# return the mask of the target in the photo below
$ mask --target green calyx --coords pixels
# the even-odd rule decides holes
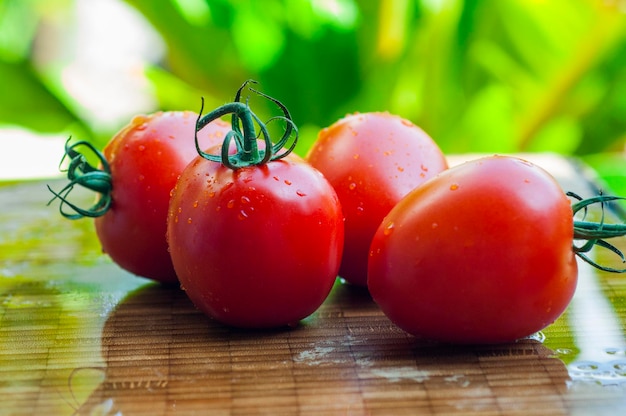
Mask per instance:
[[[295,147],[298,137],[297,128],[287,108],[279,101],[256,90],[249,88],[254,93],[269,100],[278,106],[283,114],[272,118],[264,123],[260,119],[250,108],[248,104],[241,101],[242,90],[250,83],[256,83],[248,79],[238,90],[235,96],[234,102],[221,106],[202,117],[204,99],[196,124],[195,144],[199,155],[208,160],[221,163],[227,167],[234,170],[248,166],[260,165],[286,157]],[[223,143],[220,155],[209,154],[200,148],[197,133],[212,121],[231,113],[231,131],[227,133]],[[286,123],[285,131],[280,139],[274,143],[271,138],[267,127],[269,123],[280,119]],[[235,154],[229,154],[230,144],[234,140],[237,150]],[[262,139],[265,145],[263,150],[258,148],[258,139]],[[295,133],[290,145],[286,147],[293,133]],[[257,135],[255,124],[259,127],[260,131]]]
[[[66,218],[71,219],[79,219],[85,217],[98,217],[104,215],[110,207],[111,203],[112,179],[109,165],[103,154],[96,149],[93,145],[85,141],[80,141],[70,144],[70,139],[68,139],[65,145],[65,153],[61,161],[61,166],[65,160],[69,158],[69,163],[67,169],[61,170],[67,173],[67,177],[70,182],[58,192],[54,191],[49,185],[47,187],[54,196],[48,203],[49,206],[54,200],[59,199],[61,202],[59,209],[60,213]],[[78,185],[100,194],[98,200],[89,208],[81,208],[69,201],[67,197],[76,185]],[[83,147],[96,156],[100,164],[101,168],[93,167],[88,161],[86,156],[76,149],[80,147]],[[63,208],[67,206],[74,212],[66,212]]]
[[[620,257],[623,263],[626,263],[626,257],[618,248],[606,241],[606,239],[624,236],[626,235],[626,224],[608,224],[604,222],[604,205],[610,201],[626,200],[626,198],[617,196],[600,195],[587,199],[583,199],[579,196],[569,191],[567,195],[577,200],[572,206],[573,216],[582,210],[584,214],[582,220],[574,220],[574,240],[585,241],[581,246],[573,245],[574,252],[584,261],[601,270],[616,273],[626,273],[626,268],[618,269],[600,265],[594,261],[586,254],[595,246],[601,247],[607,249]],[[601,218],[599,222],[585,221],[588,206],[601,203]]]

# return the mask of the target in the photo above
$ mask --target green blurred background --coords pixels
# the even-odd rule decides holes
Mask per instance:
[[[625,178],[626,108],[626,0],[101,0],[0,0],[0,126],[40,134],[88,139],[101,146],[135,114],[164,110],[199,110],[201,96],[213,107],[229,101],[240,84],[247,79],[257,80],[262,91],[285,102],[302,132],[298,152],[304,155],[319,130],[350,112],[390,111],[413,121],[427,131],[447,153],[485,152],[490,153],[550,151],[581,157],[595,167],[615,189],[626,194]],[[270,108],[256,108],[261,115],[270,116]],[[6,144],[10,139],[5,132],[2,141]]]

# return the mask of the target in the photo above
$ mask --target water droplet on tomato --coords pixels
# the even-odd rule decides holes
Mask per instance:
[[[358,215],[362,215],[364,212],[364,208],[363,206],[359,206],[356,208],[357,214]]]
[[[229,200],[226,205],[229,209],[234,207],[235,203],[235,201],[233,200]]]
[[[139,127],[143,127],[144,130],[146,127],[145,125],[148,120],[148,117],[144,115],[137,115],[132,118],[131,123],[133,125],[137,126],[138,129],[143,129]]]
[[[353,159],[357,160],[358,158],[359,160],[360,155],[357,153],[353,155]]]
[[[250,203],[250,199],[246,196],[241,196],[240,200],[242,204],[248,204]]]
[[[195,200],[197,201],[194,201],[193,206],[195,208],[197,208],[199,204],[199,201]]]
[[[190,217],[187,219],[187,223],[190,224],[192,223],[192,218]]]
[[[357,186],[357,184],[353,182],[349,184],[349,189],[351,190],[355,190]]]
[[[387,236],[391,234],[393,231],[395,227],[395,225],[392,221],[385,226],[385,227],[383,231],[383,234]]]
[[[248,218],[248,213],[246,212],[247,211],[241,210],[238,215],[238,219],[240,220],[244,220],[244,219]]]
[[[138,148],[139,151],[145,151],[146,148],[145,145],[139,145]]]
[[[435,229],[438,227],[438,223],[434,222],[431,224],[431,226],[434,230]]]

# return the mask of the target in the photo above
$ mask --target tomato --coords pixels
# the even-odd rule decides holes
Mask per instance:
[[[256,135],[250,123],[244,123],[244,136],[232,132],[241,151],[231,157],[211,157],[217,150],[202,153],[185,168],[173,191],[169,209],[167,235],[174,266],[182,286],[194,304],[207,315],[225,324],[239,327],[262,328],[293,325],[316,310],[327,297],[337,276],[343,243],[343,216],[337,195],[325,178],[301,158],[291,154],[274,155],[282,144],[273,145],[266,141],[261,152],[256,147]],[[224,106],[205,116],[203,120],[232,110],[245,121],[250,122],[254,113],[244,104],[238,106]]]
[[[451,168],[412,191],[393,208],[380,225],[371,244],[368,281],[370,293],[385,314],[402,329],[416,336],[445,342],[474,343],[508,342],[533,334],[555,321],[567,307],[574,293],[577,281],[577,265],[572,247],[574,234],[572,207],[569,199],[552,176],[542,169],[526,161],[512,157],[494,156],[476,160]]]
[[[70,185],[77,183],[88,186],[93,178],[101,180],[106,189],[94,189],[102,192],[93,209],[83,210],[71,205],[77,213],[65,215],[74,219],[84,216],[95,217],[95,228],[104,252],[122,268],[136,275],[167,283],[178,282],[169,254],[166,238],[167,211],[169,206],[170,193],[183,169],[197,154],[194,137],[197,114],[189,111],[175,112],[160,112],[145,116],[137,116],[111,139],[99,156],[103,166],[98,170],[82,163],[77,172],[70,168],[67,175],[73,180]],[[199,139],[202,147],[210,147],[222,142],[230,127],[228,123],[216,120],[204,129]],[[84,156],[77,152],[75,145],[67,150],[73,160],[70,165]],[[62,207],[67,204],[63,192],[56,194],[63,199]],[[81,141],[78,146],[86,144]]]
[[[365,286],[367,282],[367,266],[369,246],[377,228],[384,217],[398,201],[410,191],[438,173],[447,168],[447,161],[438,146],[425,132],[405,119],[388,113],[365,113],[349,115],[321,131],[317,140],[307,154],[306,159],[316,168],[322,172],[335,189],[341,202],[345,218],[345,235],[344,252],[339,274],[350,283]]]

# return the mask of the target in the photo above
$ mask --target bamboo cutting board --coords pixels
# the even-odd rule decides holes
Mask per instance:
[[[61,218],[54,208],[45,206],[49,196],[42,181],[1,185],[0,189],[0,415],[191,415],[546,415],[626,415],[626,276],[606,274],[580,264],[580,285],[569,309],[555,324],[535,336],[511,344],[476,346],[449,346],[416,339],[399,330],[380,311],[366,291],[337,282],[325,304],[297,328],[267,331],[242,331],[219,325],[196,310],[181,290],[161,286],[123,272],[100,253],[90,220],[70,222]],[[556,175],[564,187],[586,196],[595,192],[580,167],[556,156],[535,155],[530,158]],[[619,259],[608,256],[598,259],[619,267]]]

